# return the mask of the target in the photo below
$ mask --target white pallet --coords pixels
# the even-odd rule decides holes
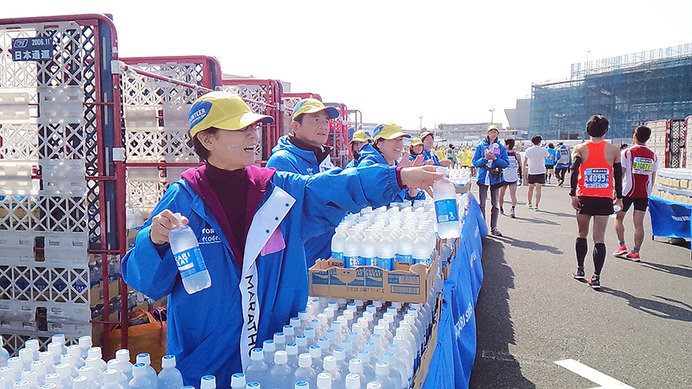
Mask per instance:
[[[82,196],[86,194],[86,177],[85,161],[82,159],[53,159],[49,160],[40,160],[42,175],[43,187],[41,193],[47,195],[70,196]]]
[[[19,195],[23,196],[30,195],[37,195],[39,192],[39,185],[38,180],[32,179],[32,170],[37,165],[37,161],[24,161],[0,160],[0,195]]]

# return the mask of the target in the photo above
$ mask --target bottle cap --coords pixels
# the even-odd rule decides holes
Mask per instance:
[[[262,348],[266,351],[264,352],[273,353],[276,349],[275,342],[272,340],[265,340],[263,343],[263,347]]]
[[[261,389],[260,383],[258,382],[253,381],[246,384],[246,389]],[[185,387],[182,389],[186,389],[188,387]],[[195,388],[193,387],[189,387],[193,389]]]
[[[287,352],[283,350],[279,350],[274,353],[274,363],[277,364],[286,364],[288,360]]]
[[[300,322],[300,317],[294,317],[290,318],[290,325],[294,327],[300,327],[301,323]]]
[[[381,385],[379,382],[375,381],[367,384],[367,389],[381,389]]]
[[[305,335],[297,335],[296,338],[296,344],[300,347],[307,347],[307,337],[306,339]]]
[[[312,359],[309,353],[301,353],[298,358],[298,366],[302,368],[304,368],[311,367],[312,363]]]
[[[90,347],[87,352],[88,357],[98,357],[100,360],[102,357],[102,352],[100,347]],[[129,350],[128,352],[128,361],[129,359]],[[117,353],[116,351],[116,355],[117,357]]]
[[[357,358],[352,358],[349,362],[349,372],[358,374],[362,374],[363,372],[363,362],[361,359]]]
[[[311,345],[309,348],[309,352],[312,358],[321,358],[322,352],[321,347],[317,345]]]
[[[357,354],[359,360],[360,359],[362,362],[363,363],[369,363],[371,359],[370,351],[363,349],[361,350],[359,350]]]
[[[263,361],[264,359],[264,353],[262,348],[253,348],[251,352],[250,357],[252,361]]]
[[[285,349],[287,354],[293,356],[297,356],[298,354],[298,347],[296,343],[291,342],[291,343],[286,344],[286,349]]]
[[[143,363],[136,363],[133,367],[132,373],[134,378],[135,377],[142,377],[146,375],[147,373],[146,367],[148,366]]]
[[[273,334],[273,339],[275,343],[276,344],[284,344],[285,342],[285,334],[282,332],[278,332]]]
[[[174,355],[163,355],[161,364],[162,368],[175,368],[176,366],[176,359]]]
[[[150,365],[151,363],[150,354],[148,353],[141,353],[136,356],[136,363],[142,363],[146,365]]]
[[[287,336],[293,336],[294,334],[294,326],[290,324],[288,325],[284,325],[283,328],[283,333]]]
[[[294,388],[295,389],[309,389],[309,383],[305,381],[299,381],[295,383]]]
[[[232,375],[231,380],[231,386],[234,387],[244,387],[246,384],[246,379],[244,374],[242,373],[236,373]]]
[[[216,389],[216,381],[215,376],[211,375],[206,375],[201,378],[201,380],[200,389]]]
[[[334,356],[337,360],[339,362],[345,361],[346,355],[345,350],[342,348],[338,347],[333,350],[333,354]]]
[[[389,373],[389,365],[387,362],[381,361],[377,362],[375,370],[376,375],[379,376],[384,375],[388,375]]]
[[[78,338],[78,344],[80,348],[84,349],[88,349],[92,347],[92,340],[91,336],[82,336]]]
[[[317,376],[317,388],[330,388],[331,386],[331,375],[328,373],[322,372],[324,373],[319,373]]]
[[[357,374],[348,374],[346,377],[345,384],[345,388],[348,389],[359,389],[361,388],[360,381],[360,376]]]
[[[323,360],[323,366],[324,370],[336,370],[337,366],[337,360],[335,356],[329,355],[331,356],[325,356]]]
[[[115,355],[116,359],[126,362],[130,362],[130,353],[128,349],[119,349],[121,350],[117,350]],[[91,352],[91,349],[88,351]],[[99,351],[100,353],[100,349],[99,347]]]

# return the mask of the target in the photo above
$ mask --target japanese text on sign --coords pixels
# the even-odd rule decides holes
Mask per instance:
[[[53,47],[51,38],[47,37],[37,37],[35,38],[16,38],[12,40],[12,55],[13,61],[41,61],[50,60],[53,56]]]

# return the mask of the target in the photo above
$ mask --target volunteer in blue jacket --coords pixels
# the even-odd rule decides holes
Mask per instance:
[[[360,155],[360,150],[367,144],[371,143],[372,139],[366,131],[362,130],[359,130],[354,132],[351,140],[349,146],[353,159],[345,166],[346,168],[355,167]]]
[[[421,133],[420,138],[423,143],[424,147],[423,152],[424,160],[424,164],[431,164],[437,166],[441,166],[439,159],[436,154],[432,150],[434,143],[434,134],[429,131],[425,131]]]
[[[311,233],[329,227],[330,221],[368,205],[376,207],[390,203],[406,185],[426,187],[442,176],[429,167],[396,168],[379,165],[360,169],[334,170],[311,177],[254,166],[254,152],[259,140],[256,124],[270,122],[270,117],[253,113],[240,97],[226,92],[212,92],[201,97],[192,105],[189,116],[191,137],[196,151],[205,164],[201,167],[185,171],[177,182],[171,185],[136,238],[135,244],[122,260],[122,273],[128,285],[154,299],[168,295],[167,353],[175,355],[186,385],[198,385],[203,374],[215,374],[218,387],[229,388],[232,373],[241,372],[248,362],[250,350],[274,334],[306,305],[308,290],[307,270],[304,243]],[[211,280],[211,286],[193,294],[185,292],[168,239],[169,231],[179,225],[174,212],[183,214],[182,220],[196,233]]]
[[[395,124],[390,123],[377,125],[373,131],[374,137],[373,145],[365,145],[360,151],[360,157],[356,166],[361,167],[370,166],[376,164],[382,164],[392,166],[398,166],[404,147],[403,139],[410,136],[402,131],[400,127]],[[401,192],[397,200],[399,202],[406,200],[420,200],[425,199],[425,192],[412,187]],[[422,158],[412,161],[407,158],[401,162],[401,166],[405,166],[422,165]]]
[[[477,169],[477,183],[479,187],[479,203],[481,207],[483,216],[485,219],[485,207],[488,190],[490,190],[491,198],[491,215],[490,226],[491,234],[495,236],[503,236],[497,227],[499,215],[499,195],[500,189],[504,184],[502,169],[509,167],[509,158],[505,147],[498,141],[499,131],[496,125],[492,125],[488,128],[486,138],[482,140],[475,150],[473,158],[473,164]]]
[[[283,171],[311,175],[329,170],[334,168],[329,155],[332,148],[326,145],[329,134],[329,120],[340,117],[337,109],[333,107],[327,107],[319,100],[312,98],[306,98],[298,102],[293,109],[290,135],[280,137],[277,144],[272,150],[272,154],[267,162],[267,167],[272,167],[279,171]],[[310,267],[318,258],[327,259],[331,254],[331,240],[335,228],[339,221],[334,219],[334,225],[325,229],[306,242],[306,252]]]

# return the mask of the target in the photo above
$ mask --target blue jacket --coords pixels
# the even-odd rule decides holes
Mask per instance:
[[[315,155],[312,151],[301,149],[291,143],[287,135],[279,138],[277,145],[272,150],[272,154],[267,162],[267,167],[272,167],[279,171],[291,172],[306,175],[311,175],[326,171],[335,168],[331,161],[329,156],[319,164]],[[306,254],[310,268],[318,258],[326,259],[331,256],[331,241],[336,227],[340,220],[331,225],[329,225],[313,238],[306,242]]]
[[[254,323],[252,315],[245,315],[242,286],[247,278],[234,253],[223,225],[214,215],[213,202],[199,194],[200,169],[191,169],[168,189],[151,215],[156,215],[167,208],[188,218],[188,224],[198,237],[201,251],[211,278],[211,287],[190,295],[185,291],[169,245],[156,247],[149,238],[151,218],[138,234],[134,245],[122,260],[122,274],[128,285],[154,299],[168,295],[167,352],[176,356],[177,367],[183,374],[185,385],[198,385],[203,374],[216,375],[218,387],[229,388],[231,373],[242,372],[240,346],[242,330],[252,322],[256,335],[251,338],[259,344],[268,339],[301,310],[305,308],[308,294],[307,270],[304,243],[313,231],[327,228],[333,219],[340,219],[348,212],[357,212],[366,205],[377,207],[388,204],[401,191],[394,167],[375,166],[361,169],[336,170],[308,177],[248,165],[248,193],[257,193],[257,200],[247,199],[258,203],[246,242],[246,254],[252,245],[257,246],[255,291],[257,302],[251,306],[259,312],[259,323]],[[245,257],[243,264],[253,263]]]
[[[571,158],[571,154],[569,149],[565,144],[558,146],[556,156],[556,163],[555,168],[567,168],[571,167],[572,162]]]
[[[555,149],[551,149],[549,148],[547,149],[551,157],[545,158],[545,165],[550,166],[555,165],[556,162],[559,156],[557,151]]]
[[[477,184],[492,185],[500,183],[504,181],[501,174],[498,179],[492,177],[486,168],[488,161],[485,157],[485,151],[491,147],[487,139],[483,139],[476,148],[474,154],[472,162],[475,167],[477,167]],[[494,143],[493,147],[499,151],[496,154],[497,158],[492,161],[491,168],[505,168],[509,166],[509,158],[505,147],[497,139]]]
[[[433,165],[438,166],[440,166],[440,162],[438,157],[431,150],[427,149],[424,148],[423,152],[422,153],[424,157],[424,161],[431,160],[433,161]]]
[[[371,145],[367,144],[360,149],[358,161],[356,167],[362,167],[371,166],[377,164],[388,165],[388,163],[381,153]],[[419,190],[417,196],[410,196],[408,193],[408,189],[403,189],[394,201],[395,202],[399,202],[417,200],[425,200],[425,193],[423,190]]]
[[[267,167],[274,167],[278,171],[285,171],[310,175],[326,171],[335,167],[332,163],[329,156],[319,164],[315,155],[311,150],[304,150],[299,148],[289,141],[288,136],[283,136],[278,139],[277,145],[272,148],[272,154],[267,162]]]

